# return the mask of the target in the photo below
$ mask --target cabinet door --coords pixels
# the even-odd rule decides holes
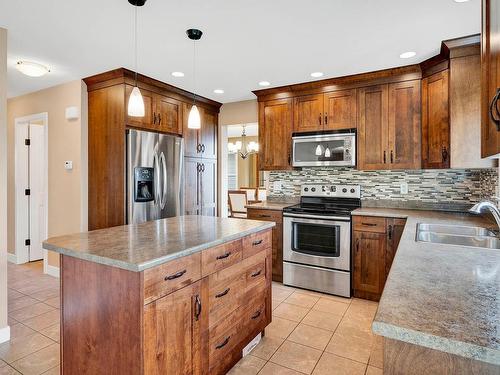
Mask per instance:
[[[159,95],[155,95],[156,108],[157,114],[157,121],[160,130],[166,132],[176,134],[182,134],[182,104],[180,101],[167,97]]]
[[[500,133],[495,122],[491,119],[490,108],[491,108],[494,116],[500,123],[500,100],[497,95],[500,85],[500,0],[482,0],[482,25],[481,58],[481,65],[482,73],[481,82],[482,134],[481,138],[482,142],[481,151],[482,158],[500,153]],[[498,99],[493,103],[495,97]]]
[[[445,70],[434,74],[422,80],[422,167],[431,169],[440,168],[449,168],[450,164],[450,134],[449,111],[449,71]]]
[[[299,132],[316,131],[323,130],[324,126],[323,111],[323,94],[317,95],[310,95],[298,97],[294,99],[294,131]]]
[[[358,169],[365,170],[370,170],[389,169],[387,152],[388,144],[388,85],[378,85],[359,89],[358,92],[358,104],[359,116],[358,123],[359,127],[358,148]]]
[[[202,306],[204,302],[201,291],[201,280],[149,304],[144,307],[144,374],[181,375],[202,374],[202,344],[205,318],[202,312],[206,306]]]
[[[421,164],[421,108],[421,99],[420,80],[395,83],[389,85],[389,148],[388,155],[391,169],[419,169]]]
[[[355,296],[373,299],[379,298],[384,286],[386,272],[385,267],[386,233],[378,233],[358,231],[353,231],[354,271],[353,279],[354,283]]]
[[[200,143],[200,137],[201,137],[199,129],[192,129],[188,128],[188,119],[190,110],[192,105],[185,103],[183,105],[183,127],[184,149],[184,155],[188,157],[199,157],[201,152]],[[200,117],[202,116],[201,109],[200,107]]]
[[[145,128],[149,130],[157,130],[157,127],[154,120],[155,120],[154,97],[153,93],[147,90],[140,89],[143,99],[145,107],[145,116],[141,117],[136,117],[128,116],[128,110],[127,112],[129,98],[134,86],[126,85],[125,103],[126,123],[127,125],[141,128]]]
[[[387,278],[397,249],[406,223],[406,219],[387,218],[387,245],[385,257],[385,279]]]
[[[216,211],[217,207],[217,161],[212,159],[204,159],[200,160],[201,168],[200,190],[201,204],[201,215],[210,216],[218,216]]]
[[[186,215],[197,215],[201,212],[199,211],[200,205],[200,196],[199,191],[200,181],[200,164],[199,159],[186,157],[184,159],[184,169],[185,173],[184,190],[185,212]]]
[[[357,105],[356,90],[352,89],[353,90],[342,90],[324,94],[324,112],[325,129],[331,130],[356,128],[357,120]]]
[[[201,137],[200,141],[202,149],[202,154],[203,158],[210,158],[214,159],[217,158],[217,133],[218,117],[217,113],[209,111],[210,110],[200,108],[201,122],[202,122],[201,129]]]
[[[281,170],[290,169],[291,147],[292,111],[292,99],[279,99],[259,103],[259,170]]]

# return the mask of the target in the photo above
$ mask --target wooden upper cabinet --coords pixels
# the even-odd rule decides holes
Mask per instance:
[[[279,99],[275,100],[265,101],[259,103],[259,170],[283,170],[291,168],[291,139],[293,103],[292,99]]]
[[[356,89],[350,90],[342,90],[326,93],[324,95],[324,112],[325,130],[334,130],[356,128],[357,126],[357,104]]]
[[[445,70],[434,74],[422,80],[422,167],[427,169],[446,168],[450,168],[450,132],[449,109],[449,71]]]
[[[294,100],[294,117],[293,121],[294,125],[294,132],[303,132],[323,130],[324,126],[323,109],[324,104],[323,101],[323,94],[311,95],[296,97]]]
[[[159,95],[155,95],[156,120],[159,130],[170,133],[177,134],[182,134],[182,121],[183,115],[182,111],[183,109],[182,102],[171,98]]]
[[[390,163],[390,169],[419,169],[421,164],[421,138],[420,134],[421,126],[421,99],[420,80],[415,80],[389,84],[389,121],[388,126],[389,134],[389,147],[387,155]]]
[[[127,111],[129,98],[132,91],[134,87],[130,85],[126,85],[125,96],[125,102],[126,124],[130,126],[151,129],[155,129],[155,126],[153,125],[155,108],[154,107],[154,94],[148,90],[142,89],[140,90],[142,95],[145,107],[145,116],[141,117],[137,117],[129,116]]]
[[[209,111],[210,110],[200,108],[200,114],[202,123],[200,140],[201,146],[201,153],[204,158],[217,158],[217,130],[218,118],[217,113]]]
[[[387,153],[388,143],[388,108],[389,102],[387,85],[377,85],[358,89],[358,111],[359,115],[358,124],[358,169],[365,170],[371,170],[388,169],[388,157]]]
[[[481,83],[481,106],[482,110],[481,133],[481,150],[482,158],[500,153],[500,78],[500,0],[482,0],[482,20],[481,63],[482,72]]]
[[[188,128],[188,118],[190,110],[192,105],[185,103],[183,105],[183,126],[184,148],[184,156],[191,157],[199,157],[201,150],[199,146],[200,145],[199,140],[199,135],[200,129],[192,129]],[[200,112],[200,117],[202,115]]]

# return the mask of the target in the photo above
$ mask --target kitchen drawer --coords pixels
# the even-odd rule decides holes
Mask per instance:
[[[262,297],[258,297],[249,302],[242,315],[242,338],[247,337],[251,334],[253,336],[264,330],[264,329],[268,323],[268,320],[266,314],[266,304]]]
[[[252,208],[248,208],[247,211],[247,218],[249,219],[267,221],[272,221],[278,223],[282,223],[282,211],[280,210],[257,209]]]
[[[265,283],[266,277],[266,258],[267,252],[263,251],[243,261],[246,272],[246,277],[245,275],[246,283],[246,290],[247,292],[251,289],[260,284]]]
[[[144,271],[144,304],[147,304],[155,300],[193,283],[201,278],[201,253],[195,253],[195,254],[177,259],[156,267],[148,269]]]
[[[247,258],[261,251],[271,248],[272,244],[272,232],[271,229],[259,232],[250,235],[243,238],[243,259]]]
[[[231,314],[228,317],[209,329],[209,366],[211,370],[220,363],[223,358],[236,346],[237,346],[243,337],[242,332],[242,316],[244,313],[244,307],[240,307]]]
[[[383,217],[359,216],[353,216],[353,225],[355,231],[360,231],[378,233],[386,233],[386,219]]]
[[[242,239],[230,242],[203,251],[201,256],[202,264],[202,276],[204,277],[241,261],[242,257]]]

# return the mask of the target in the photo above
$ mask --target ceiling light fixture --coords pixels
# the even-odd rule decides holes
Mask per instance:
[[[410,51],[406,52],[405,52],[401,54],[400,53],[400,58],[405,59],[411,58],[415,56],[416,56],[416,52]]]
[[[201,129],[201,123],[200,114],[198,109],[196,105],[196,68],[195,64],[196,60],[196,41],[200,39],[203,34],[201,30],[197,29],[188,29],[186,32],[189,39],[193,40],[193,104],[190,111],[188,118],[188,128],[193,129]]]
[[[186,75],[183,72],[175,71],[171,73],[172,76],[177,77],[183,77]]]
[[[310,74],[312,76],[310,77],[317,78],[322,77],[324,74],[321,72],[314,72]]]
[[[216,94],[224,94],[224,90],[222,89],[216,89],[212,91]]]
[[[464,3],[470,1],[468,0],[454,0],[454,2],[459,3]]]
[[[33,62],[27,61],[18,61],[16,65],[16,69],[22,73],[28,76],[33,77],[40,77],[50,72],[49,68],[41,64]]]
[[[270,82],[266,81],[261,81],[260,80],[259,85],[264,87],[269,86],[270,86]]]
[[[143,98],[139,88],[137,84],[137,42],[137,16],[138,8],[145,4],[146,0],[128,0],[129,3],[135,7],[134,22],[134,33],[135,67],[134,66],[135,74],[135,85],[129,97],[127,111],[129,116],[134,117],[145,117],[145,107]]]
[[[248,158],[248,156],[254,154],[258,153],[259,149],[259,144],[254,141],[247,142],[246,128],[246,124],[242,125],[242,130],[241,141],[236,141],[235,143],[229,142],[227,146],[229,154],[234,154],[238,153],[240,157],[244,160]]]

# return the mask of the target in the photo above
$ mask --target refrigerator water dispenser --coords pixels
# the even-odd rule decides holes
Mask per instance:
[[[134,202],[149,202],[154,200],[154,168],[148,167],[136,167],[134,170]]]

